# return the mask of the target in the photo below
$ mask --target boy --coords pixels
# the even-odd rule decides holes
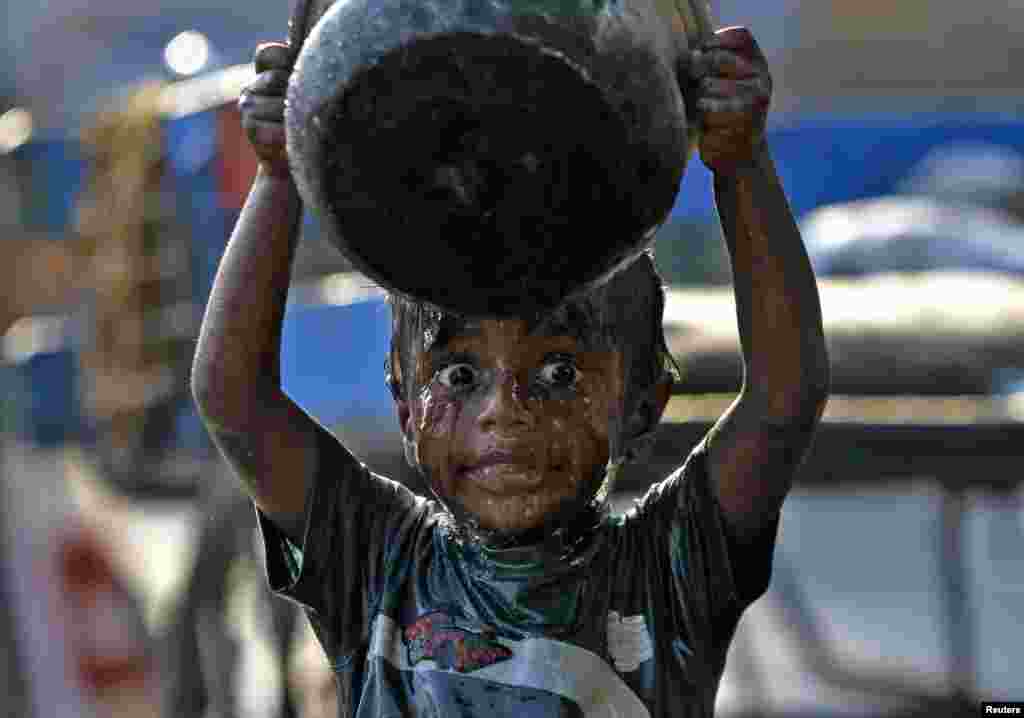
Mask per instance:
[[[615,468],[635,454],[660,420],[672,386],[661,327],[664,291],[646,255],[601,288],[541,319],[467,321],[406,300],[393,300],[394,333],[388,373],[409,462],[423,474],[435,497],[431,501],[370,472],[281,392],[278,343],[301,205],[287,168],[281,120],[290,53],[283,45],[262,46],[255,59],[259,77],[242,97],[243,121],[261,159],[259,173],[220,267],[196,354],[192,386],[207,427],[255,500],[266,545],[270,585],[303,605],[338,677],[341,716],[710,716],[730,637],[742,611],[766,589],[780,507],[826,402],[828,372],[815,279],[763,139],[771,83],[765,60],[747,29],[722,29],[678,69],[690,111],[703,130],[700,153],[715,175],[715,195],[732,261],[746,376],[742,393],[684,465],[624,517],[610,517],[605,498]]]

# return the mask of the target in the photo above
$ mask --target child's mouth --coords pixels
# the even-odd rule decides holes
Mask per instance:
[[[539,470],[533,456],[524,456],[502,451],[487,453],[472,464],[459,466],[456,473],[458,478],[468,480],[492,493],[515,493],[535,488],[543,482],[544,472]]]

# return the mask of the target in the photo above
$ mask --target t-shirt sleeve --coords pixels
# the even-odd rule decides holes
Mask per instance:
[[[766,590],[770,579],[777,524],[777,517],[758,537],[740,542],[732,534],[714,493],[706,467],[703,442],[692,453],[683,467],[649,490],[636,509],[634,527],[645,534],[643,543],[652,554],[649,564],[655,572],[656,589],[671,602],[665,607],[671,630],[689,645],[697,644],[723,659],[741,613]]]
[[[366,640],[371,622],[386,581],[394,580],[393,569],[403,564],[399,556],[410,549],[427,513],[426,501],[399,483],[372,473],[339,444],[325,455],[338,457],[335,462],[326,461],[324,469],[318,472],[307,501],[302,543],[297,545],[257,507],[257,515],[265,550],[268,582],[273,591],[304,606],[326,652],[336,661],[348,656]]]

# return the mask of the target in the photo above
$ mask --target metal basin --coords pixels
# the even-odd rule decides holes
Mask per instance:
[[[707,12],[644,0],[613,2],[502,2],[494,0],[341,0],[325,10],[303,44],[289,88],[286,121],[292,169],[303,197],[319,214],[332,242],[364,273],[388,289],[469,315],[510,316],[539,312],[603,280],[641,253],[673,205],[693,141],[674,71],[679,57],[698,37]]]

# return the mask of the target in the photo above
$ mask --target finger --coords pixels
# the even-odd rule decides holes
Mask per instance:
[[[702,137],[700,148],[701,156],[709,166],[720,165],[724,163],[732,163],[743,157],[749,158],[752,149],[755,145],[750,141],[750,136],[739,133],[716,132]]]
[[[741,94],[741,81],[732,79],[716,77],[704,77],[700,82],[701,98],[723,98],[737,96]]]
[[[715,49],[720,49],[735,52],[753,61],[763,60],[764,56],[755,38],[748,28],[740,26],[731,26],[719,30],[702,45],[702,49],[708,50]]]
[[[275,70],[261,72],[256,77],[244,90],[244,92],[256,95],[279,96],[283,96],[287,88],[289,80],[289,73],[284,71]]]
[[[690,77],[698,79],[709,76],[729,77],[735,79],[743,79],[755,76],[763,72],[763,66],[758,65],[734,51],[721,49],[695,50],[691,58]]]
[[[239,102],[239,108],[244,116],[257,120],[276,122],[283,122],[285,107],[285,102],[284,98],[264,97],[249,95],[243,95]]]
[[[745,92],[724,92],[722,93],[715,93],[701,94],[697,99],[696,105],[699,112],[705,115],[723,113],[741,113],[748,112],[755,106],[751,95]],[[732,81],[718,81],[724,84]]]
[[[701,152],[717,155],[721,157],[743,153],[744,149],[756,145],[763,134],[757,132],[753,132],[748,128],[720,128],[704,133],[701,138]]]
[[[737,97],[744,98],[750,102],[752,108],[767,103],[771,96],[771,84],[770,79],[764,76],[757,76],[747,79],[739,80],[717,77],[705,77],[700,83],[700,98],[718,98]]]
[[[282,124],[278,122],[269,122],[247,118],[243,118],[242,125],[251,142],[258,147],[284,147],[286,142],[285,130]]]
[[[274,42],[260,44],[255,51],[253,60],[257,74],[268,70],[279,70],[290,71],[293,61],[293,50],[285,43]]]
[[[755,106],[751,99],[733,96],[722,98],[701,98],[696,105],[703,124],[707,127],[719,127],[731,125],[744,126],[749,125],[751,121],[751,112]]]

